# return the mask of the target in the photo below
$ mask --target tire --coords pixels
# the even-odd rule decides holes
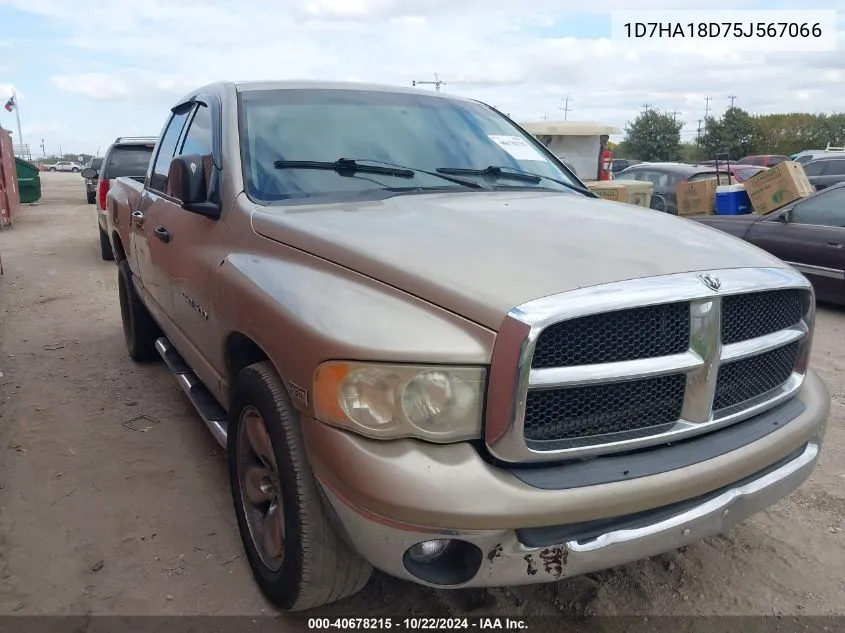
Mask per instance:
[[[75,173],[78,173],[79,171],[79,169],[74,167],[71,171]]]
[[[240,533],[254,578],[268,600],[283,611],[302,611],[342,599],[355,593],[365,586],[372,572],[370,564],[351,551],[331,526],[325,514],[317,482],[308,463],[297,413],[290,403],[283,383],[269,362],[261,362],[243,369],[236,379],[232,391],[227,451],[232,495]],[[281,509],[280,556],[271,560],[269,551],[252,536],[258,531],[257,522],[266,527],[270,509],[274,504]],[[263,488],[253,487],[265,500],[255,505],[245,499],[244,486],[249,479],[244,472],[254,472],[253,482],[262,472],[270,477],[260,481],[271,483],[270,492]],[[247,429],[265,428],[266,433],[253,432],[253,437],[261,437],[266,451],[255,450],[256,442],[249,439]],[[259,461],[258,452],[266,456]]]
[[[102,229],[99,229],[99,239],[100,243],[101,255],[102,259],[106,261],[113,261],[114,257],[113,250],[107,235]]]
[[[88,191],[87,193],[86,191],[87,199],[87,203],[90,204],[94,204],[96,201],[96,192],[92,192]]]
[[[55,167],[50,167],[52,168],[49,168],[50,173],[51,172],[55,172],[57,171]]]
[[[159,359],[159,355],[155,348],[155,342],[161,335],[160,330],[147,309],[143,304],[134,287],[131,271],[127,260],[122,260],[118,267],[118,285],[121,313],[125,338],[129,356],[135,361],[141,363]]]

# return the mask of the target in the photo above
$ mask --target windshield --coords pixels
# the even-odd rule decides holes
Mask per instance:
[[[454,179],[506,189],[550,189],[572,193],[571,189],[548,178],[582,187],[580,183],[541,153],[539,143],[492,110],[480,104],[427,95],[363,90],[289,89],[245,92],[240,94],[245,186],[248,194],[255,200],[272,201],[316,196],[381,195],[382,191],[473,191]],[[409,179],[393,175],[356,172],[339,173],[330,169],[276,168],[278,161],[308,161],[335,162],[342,158],[360,161],[377,161],[418,171]],[[482,170],[494,166],[533,173],[545,177],[537,182],[499,177],[489,174],[460,175],[450,181],[437,175],[437,169],[463,169]]]

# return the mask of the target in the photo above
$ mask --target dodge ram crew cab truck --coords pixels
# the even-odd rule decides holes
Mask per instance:
[[[813,289],[805,277],[773,256],[726,234],[682,218],[596,198],[537,140],[490,106],[434,92],[354,84],[262,82],[206,85],[171,108],[143,183],[118,177],[107,196],[109,235],[119,268],[119,298],[129,356],[139,362],[160,355],[227,453],[234,507],[247,558],[260,588],[282,610],[305,610],[352,594],[365,584],[373,568],[431,587],[473,587],[548,582],[654,555],[713,535],[780,500],[807,479],[817,462],[830,406],[829,392],[809,366],[815,308]]]

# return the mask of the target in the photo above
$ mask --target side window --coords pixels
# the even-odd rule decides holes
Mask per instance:
[[[203,156],[212,154],[212,118],[208,107],[202,104],[199,104],[184,139],[181,150],[178,154],[196,154]]]
[[[185,123],[191,110],[187,110],[174,114],[160,143],[158,152],[150,179],[149,189],[165,193],[167,185],[170,164],[175,152],[178,141]]]
[[[845,175],[845,159],[836,159],[827,161],[828,164],[824,172],[824,175],[837,175],[835,176]]]
[[[821,175],[826,165],[826,161],[814,161],[805,165],[804,168],[805,174],[808,176],[817,176]]]
[[[795,206],[791,215],[791,223],[812,225],[845,228],[845,189],[837,188],[818,194]]]

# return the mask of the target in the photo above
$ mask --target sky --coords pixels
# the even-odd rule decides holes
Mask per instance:
[[[16,90],[24,140],[39,157],[42,139],[47,153],[102,153],[117,136],[158,135],[170,108],[182,95],[206,83],[223,80],[296,79],[360,81],[409,86],[413,80],[444,80],[443,91],[492,104],[518,121],[562,120],[564,100],[569,95],[568,119],[623,127],[647,105],[674,113],[684,124],[682,139],[693,140],[709,96],[710,114],[721,115],[735,95],[736,105],[754,113],[845,111],[845,0],[802,0],[802,9],[838,9],[838,52],[733,52],[716,43],[699,52],[642,51],[611,38],[611,11],[629,9],[632,3],[615,0],[213,0],[0,0],[0,106]],[[795,8],[788,0],[638,0],[637,9],[760,9],[763,20],[767,10]],[[15,114],[0,108],[0,125],[16,132]]]

